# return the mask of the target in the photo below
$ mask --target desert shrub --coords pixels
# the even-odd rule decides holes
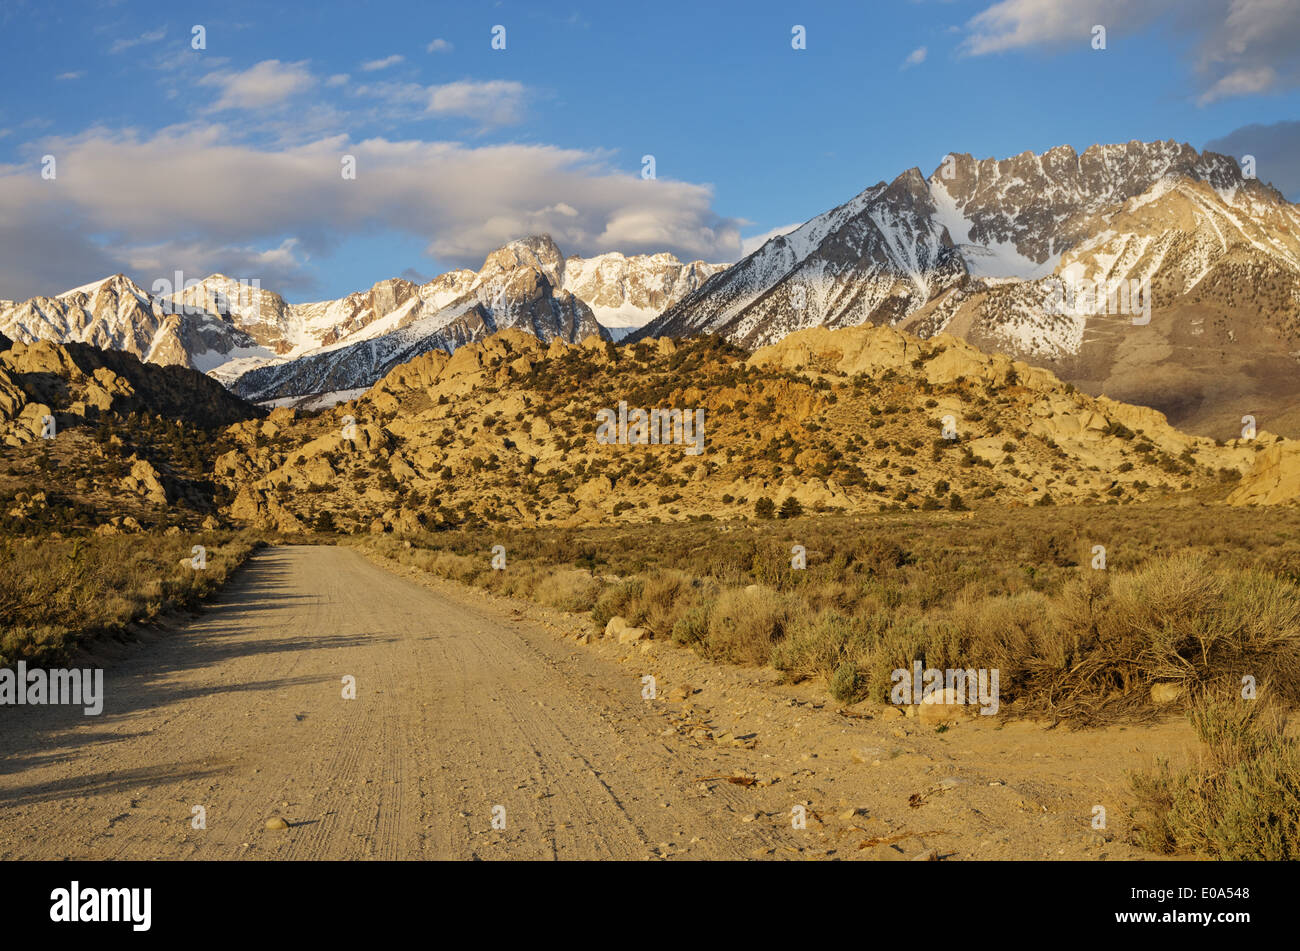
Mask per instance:
[[[437,575],[468,583],[473,582],[475,578],[485,570],[490,570],[490,564],[483,558],[472,558],[451,553],[439,551],[432,554],[426,568]]]
[[[672,632],[678,620],[701,598],[704,585],[684,572],[673,569],[656,571],[646,577],[640,597],[638,615],[644,618],[644,624],[658,636],[666,636]]]
[[[1192,708],[1189,715],[1205,748],[1197,763],[1187,770],[1174,770],[1167,761],[1160,761],[1155,771],[1130,776],[1137,800],[1133,832],[1140,846],[1162,853],[1196,853],[1223,860],[1300,860],[1300,743],[1284,735],[1284,720],[1271,703],[1219,697],[1201,699]]]
[[[870,664],[874,647],[879,642],[886,619],[883,615],[860,612],[854,616],[832,607],[814,613],[808,610],[792,611],[786,627],[786,636],[773,648],[771,664],[793,681],[815,677],[824,680],[837,699],[844,699],[833,692],[848,690],[848,673],[841,669],[847,664],[853,672],[850,692],[855,700],[862,695],[867,683],[862,671]]]
[[[888,702],[893,684],[893,672],[898,669],[911,669],[914,660],[926,660],[925,646],[927,639],[926,631],[918,618],[913,616],[892,621],[881,633],[880,637],[871,645],[860,666],[862,681],[860,687],[865,695],[880,702]]]
[[[92,536],[74,539],[9,540],[0,545],[0,667],[21,661],[46,666],[63,664],[77,647],[102,634],[118,632],[131,622],[148,621],[169,610],[194,607],[217,591],[260,543],[254,536],[206,533],[169,536],[150,534],[123,536]],[[193,544],[202,544],[206,550],[206,567],[199,571],[191,566]]]
[[[644,579],[634,578],[617,582],[601,591],[592,609],[592,620],[603,628],[613,616],[623,616],[632,626],[639,626],[644,618],[631,609],[640,599],[644,586]]]
[[[857,669],[851,662],[845,661],[838,665],[831,676],[828,691],[833,699],[843,702],[851,702],[857,698],[859,686],[859,677]]]
[[[879,573],[902,567],[915,559],[895,541],[889,538],[876,536],[872,538],[864,547],[861,559],[871,573]]]
[[[1101,603],[1101,614],[1096,620],[1096,648],[1122,683],[1145,685],[1155,682],[1178,682],[1194,697],[1225,683],[1239,685],[1243,675],[1252,675],[1259,684],[1269,683],[1289,703],[1300,701],[1294,673],[1300,669],[1300,587],[1256,569],[1217,569],[1204,555],[1181,553],[1158,560],[1132,574],[1117,576],[1111,584],[1111,598]]]
[[[705,604],[696,604],[688,609],[677,620],[674,624],[671,631],[671,638],[673,642],[683,646],[698,647],[704,645],[708,634],[708,622],[710,611],[710,606]]]
[[[720,593],[710,613],[706,650],[710,658],[747,666],[756,666],[768,663],[773,645],[784,633],[788,607],[776,592],[766,588],[759,588],[752,591],[741,589],[726,589]]]
[[[1037,535],[1030,541],[1028,554],[1035,563],[1064,567],[1077,565],[1080,545],[1080,541],[1075,531],[1063,529],[1054,529]]]
[[[1300,699],[1293,672],[1300,669],[1300,587],[1254,569],[1217,569],[1204,556],[1182,553],[1159,559],[1134,572],[1107,579],[1093,572],[1065,584],[1055,597],[1028,596],[958,606],[959,627],[973,633],[967,663],[1001,667],[1003,686],[1025,702],[1025,709],[1086,723],[1103,721],[1149,708],[1150,687],[1157,683],[1177,683],[1191,699],[1240,680],[1247,673],[1291,704]]]
[[[602,584],[586,569],[559,569],[550,571],[538,584],[536,590],[537,600],[563,611],[577,612],[590,610],[594,607]]]

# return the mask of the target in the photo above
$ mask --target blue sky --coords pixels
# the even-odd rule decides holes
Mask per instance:
[[[735,260],[765,234],[799,223],[914,165],[928,175],[950,150],[997,158],[1059,146],[1170,138],[1256,157],[1259,176],[1300,199],[1300,3],[1290,0],[884,0],[850,3],[276,3],[236,2],[208,5],[142,2],[6,3],[0,8],[0,79],[7,90],[0,112],[0,298],[51,294],[121,269],[145,286],[179,269],[192,278],[219,271],[280,291],[293,301],[339,296],[396,275],[420,280],[457,266],[479,267],[486,253],[515,236],[549,230],[566,253],[671,251],[686,259]],[[344,155],[356,158],[356,179],[339,174]],[[1093,49],[1093,26],[1106,26],[1106,49]],[[791,48],[795,25],[806,28],[806,49]],[[206,49],[192,49],[193,26],[204,26]],[[646,154],[655,156],[655,181],[641,177]],[[505,49],[492,49],[493,27],[505,26]],[[45,155],[55,156],[55,178],[40,177]]]

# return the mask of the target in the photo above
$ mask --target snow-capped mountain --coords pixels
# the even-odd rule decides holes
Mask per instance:
[[[1218,413],[1227,420],[1262,405],[1273,411],[1300,394],[1295,354],[1300,348],[1300,210],[1263,182],[1244,178],[1235,160],[1171,141],[1090,147],[1081,154],[1066,146],[998,161],[952,154],[927,179],[911,168],[889,184],[880,183],[788,234],[774,238],[631,335],[631,339],[713,332],[749,348],[769,344],[800,328],[866,323],[895,325],[927,337],[945,331],[1043,366],[1095,392],[1164,409],[1177,421],[1199,425]],[[1147,314],[1120,314],[1135,291]],[[1095,290],[1087,301],[1078,288]]]
[[[726,264],[711,264],[700,261],[684,263],[668,253],[627,257],[616,251],[589,258],[571,256],[564,263],[562,287],[582,300],[591,308],[597,319],[617,340],[652,320],[667,308],[698,288],[709,277],[725,269]]]
[[[20,302],[0,301],[0,331],[17,340],[77,341],[131,352],[145,361],[194,367],[242,392],[268,399],[368,386],[396,362],[433,348],[450,349],[510,325],[530,330],[545,340],[607,333],[615,338],[653,318],[726,265],[679,261],[670,254],[627,256],[613,252],[586,259],[574,255],[565,260],[549,235],[518,240],[490,254],[480,270],[455,269],[420,285],[401,279],[386,280],[337,300],[292,305],[271,290],[217,273],[174,292],[151,294],[121,274],[56,295]]]
[[[168,298],[154,297],[121,273],[50,297],[38,297],[22,302],[0,300],[0,333],[27,344],[43,338],[61,343],[82,342],[104,349],[124,350],[146,362],[187,366],[207,372],[224,362],[230,354],[257,349],[257,342],[239,328],[209,312],[189,313],[171,307]]]
[[[387,313],[338,341],[297,357],[249,369],[231,382],[231,389],[248,399],[263,401],[366,388],[396,366],[433,349],[448,351],[511,326],[532,333],[544,342],[559,338],[573,343],[591,335],[611,339],[585,303],[562,287],[564,259],[548,234],[515,241],[490,254],[478,273],[456,272],[453,280],[416,286],[403,281],[393,292]]]
[[[1186,178],[1227,190],[1243,183],[1233,160],[1210,154],[1201,156],[1189,146],[1169,142],[1133,144],[1092,147],[1080,155],[1067,145],[1040,155],[1027,152],[1010,159],[977,161],[968,155],[952,155],[927,179],[914,167],[887,184],[882,182],[787,234],[774,238],[632,335],[638,337],[718,332],[745,346],[766,345],[795,330],[818,325],[897,323],[938,295],[973,278],[1033,279],[1053,274],[1062,254],[1101,230],[1105,215],[1160,183]]]

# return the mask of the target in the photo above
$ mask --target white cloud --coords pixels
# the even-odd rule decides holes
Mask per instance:
[[[1224,76],[1217,81],[1198,98],[1198,103],[1203,105],[1222,99],[1267,91],[1276,84],[1277,74],[1273,68],[1265,66],[1257,68],[1244,68],[1236,70]]]
[[[404,62],[404,56],[398,54],[394,54],[383,58],[372,60],[363,63],[360,68],[364,71],[376,71],[385,69]]]
[[[427,114],[438,116],[463,116],[473,118],[486,125],[506,125],[520,120],[526,94],[526,88],[517,81],[495,80],[480,82],[466,80],[428,88]]]
[[[385,115],[392,119],[415,120],[432,117],[438,118],[461,117],[474,120],[483,127],[501,126],[516,123],[522,118],[529,91],[523,84],[514,81],[492,80],[488,81],[460,81],[431,87],[412,82],[380,81],[360,84],[352,91],[355,96],[378,100]]]
[[[803,221],[774,228],[762,234],[743,238],[740,251],[740,257],[746,257],[761,247],[771,239],[791,232],[802,226]]]
[[[922,46],[910,52],[904,61],[903,68],[921,64],[926,60],[927,54],[927,47]]]
[[[1294,52],[1300,45],[1300,4],[1292,0],[1148,0],[1140,4],[1127,0],[999,0],[968,20],[960,49],[970,55],[983,55],[1040,46],[1088,48],[1094,24],[1107,27],[1109,45],[1121,37],[1134,35],[1160,21],[1163,31],[1192,35],[1195,47],[1194,62],[1201,90],[1198,102],[1204,104],[1230,97],[1292,88],[1300,84],[1300,59]]]
[[[343,238],[395,232],[422,238],[440,266],[479,266],[488,252],[521,235],[549,231],[566,253],[671,251],[683,259],[731,260],[740,252],[739,222],[714,213],[710,187],[671,180],[643,181],[638,174],[612,170],[610,154],[537,145],[506,144],[474,148],[452,142],[325,137],[273,151],[239,142],[240,127],[217,124],[170,128],[149,135],[96,128],[76,137],[44,139],[39,148],[60,155],[60,169],[78,169],[53,184],[31,174],[30,165],[0,165],[0,250],[0,297],[21,299],[78,285],[121,269],[141,278],[178,268],[201,275],[217,271],[262,279],[262,287],[290,293],[311,289],[311,258],[331,252]],[[357,179],[344,181],[339,172],[343,154],[357,157]]]
[[[110,53],[118,53],[139,45],[156,42],[166,37],[166,27],[157,30],[146,32],[134,38],[116,40],[110,47]]]
[[[306,62],[283,63],[276,58],[260,62],[244,71],[221,71],[210,73],[199,79],[199,84],[218,88],[221,94],[212,110],[259,108],[279,104],[297,94],[313,87],[317,81],[307,68]]]
[[[350,78],[349,74],[343,73],[330,75],[325,81],[324,85],[330,88],[344,86]]]
[[[58,80],[75,80],[85,77],[85,71],[71,71],[58,74],[55,78]]]
[[[452,43],[442,38],[434,38],[426,47],[426,52],[434,53],[435,52],[450,52],[453,48]]]
[[[248,279],[257,278],[266,289],[278,292],[293,288],[304,288],[312,286],[312,279],[305,267],[305,255],[300,254],[298,238],[286,238],[277,246],[264,249],[248,246],[210,244],[200,240],[185,242],[166,242],[149,246],[135,246],[125,250],[118,269],[133,275],[147,290],[158,277],[170,277],[177,269],[189,276],[199,277],[218,272],[234,277]],[[208,266],[215,261],[221,262],[217,267]]]
[[[1140,10],[1128,0],[1000,0],[968,20],[967,34],[961,49],[975,56],[1041,45],[1059,45],[1074,41],[1085,46],[1091,41],[1091,28],[1097,24],[1108,26],[1108,30],[1123,27],[1129,29],[1140,28],[1178,0],[1151,0]]]

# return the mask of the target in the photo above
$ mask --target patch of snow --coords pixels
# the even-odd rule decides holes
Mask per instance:
[[[55,295],[58,298],[68,297],[80,293],[92,297],[99,288],[112,279],[112,275],[101,279],[97,281],[74,288]]]
[[[307,411],[312,411],[329,408],[358,398],[367,392],[368,388],[362,387],[310,395],[305,397],[301,396],[284,397],[260,402],[256,405],[269,409],[274,409],[292,406]]]
[[[937,225],[947,228],[949,235],[965,262],[969,273],[976,278],[1013,278],[1023,280],[1036,280],[1052,273],[1060,259],[1060,253],[1054,254],[1040,264],[1020,253],[1012,241],[984,244],[972,243],[970,236],[971,220],[965,215],[948,189],[939,181],[930,181],[929,188],[931,199],[936,209],[934,219]],[[1007,179],[1014,184],[1018,180]]]
[[[191,360],[197,370],[208,375],[226,385],[248,370],[276,360],[278,355],[268,348],[260,346],[253,347],[237,347],[224,354],[217,351],[205,351],[191,354]]]
[[[654,309],[639,308],[629,303],[625,303],[617,307],[589,305],[597,321],[613,333],[617,330],[621,332],[618,336],[624,336],[628,333],[643,326],[659,315]]]

